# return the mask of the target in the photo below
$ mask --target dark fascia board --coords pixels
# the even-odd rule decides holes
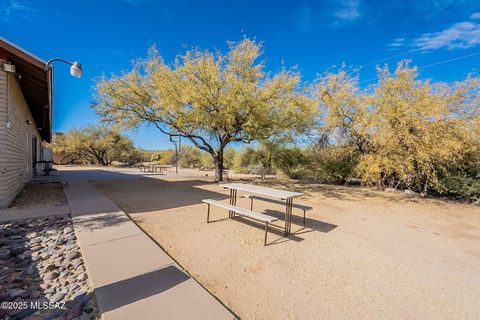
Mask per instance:
[[[15,57],[23,60],[32,66],[37,72],[42,73],[46,73],[46,84],[48,91],[48,95],[47,99],[49,112],[48,111],[49,123],[48,134],[44,138],[47,142],[51,142],[52,132],[52,115],[53,89],[52,85],[53,73],[53,68],[49,67],[47,71],[46,66],[46,61],[34,55],[22,48],[15,44],[0,36],[0,48],[7,52],[11,55]]]

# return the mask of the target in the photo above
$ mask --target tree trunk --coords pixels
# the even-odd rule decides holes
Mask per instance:
[[[218,150],[216,154],[213,157],[215,165],[215,181],[219,182],[223,181],[223,157],[223,150]]]

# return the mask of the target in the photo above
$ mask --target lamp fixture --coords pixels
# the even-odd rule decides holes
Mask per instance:
[[[78,62],[73,62],[66,60],[58,58],[52,58],[54,59],[50,59],[46,64],[47,71],[50,66],[52,62],[56,61],[60,61],[70,65],[70,72],[71,76],[78,78],[82,78],[81,77],[83,73],[82,65]]]

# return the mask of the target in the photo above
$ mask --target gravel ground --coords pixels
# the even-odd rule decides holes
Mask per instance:
[[[14,200],[9,207],[11,209],[18,209],[39,208],[57,206],[65,205],[67,204],[65,196],[63,190],[62,184],[58,182],[50,182],[46,183],[28,183],[25,187],[20,193]]]
[[[66,216],[27,220],[16,222],[0,224],[0,299],[1,303],[0,314],[0,319],[51,319],[82,320],[99,318],[89,284],[88,278],[70,218]]]
[[[143,178],[126,180],[95,182],[96,186],[129,215],[193,276],[243,319],[273,319],[480,319],[480,207],[432,199],[421,199],[404,195],[361,188],[321,185],[297,185],[291,182],[271,184],[275,188],[303,191],[306,195],[294,202],[312,206],[313,210],[307,213],[306,229],[301,228],[301,212],[296,208],[292,228],[293,235],[285,239],[279,232],[269,232],[267,247],[263,246],[264,226],[242,219],[227,219],[227,210],[212,208],[210,215],[211,223],[206,223],[207,208],[202,199],[216,199],[228,202],[228,192],[216,184],[201,180],[165,180]],[[282,226],[285,207],[256,200],[254,210],[281,218],[275,224]],[[249,208],[249,199],[238,198],[237,205]]]

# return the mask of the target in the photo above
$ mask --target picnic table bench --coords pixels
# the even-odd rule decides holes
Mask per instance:
[[[285,220],[284,235],[287,236],[291,234],[291,224],[293,207],[302,209],[304,211],[303,224],[305,227],[305,212],[314,208],[302,205],[293,205],[293,199],[302,196],[303,193],[281,190],[260,186],[241,183],[228,183],[220,186],[230,190],[229,204],[210,199],[201,200],[208,204],[207,218],[207,222],[209,222],[210,207],[212,205],[229,210],[229,217],[234,218],[236,214],[243,216],[265,223],[265,238],[264,245],[266,245],[267,234],[269,223],[279,220],[278,218],[253,211],[253,199],[263,200],[270,202],[284,204],[286,205],[285,214]],[[251,200],[250,210],[236,206],[237,196],[238,191],[243,191],[254,195],[244,196]]]
[[[254,199],[283,205],[284,203],[283,201],[254,195],[245,195],[242,197],[244,197],[251,200],[250,210],[253,210],[253,201]],[[298,204],[292,204],[292,207],[298,209],[303,210],[303,225],[305,228],[306,216],[306,211],[314,210],[312,209],[314,208],[309,206]]]
[[[261,222],[265,223],[265,229],[264,246],[267,242],[267,236],[269,223],[279,220],[278,218],[270,216],[265,214],[259,213],[243,208],[218,201],[211,199],[204,199],[203,202],[208,204],[207,217],[207,223],[209,223],[210,207],[212,205],[229,210],[230,215],[234,215],[230,217],[232,217],[236,214]]]

